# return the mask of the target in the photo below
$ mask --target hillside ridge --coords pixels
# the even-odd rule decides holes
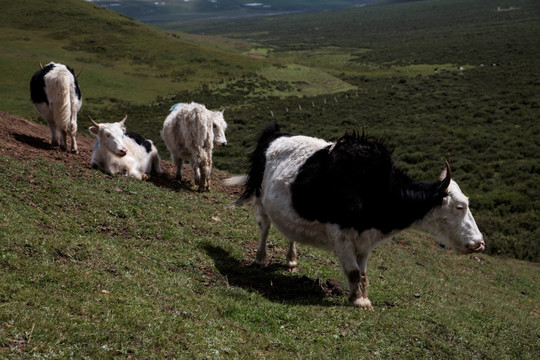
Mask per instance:
[[[90,166],[90,160],[95,139],[79,131],[76,136],[80,154],[73,154],[65,151],[61,151],[59,147],[52,146],[50,142],[50,132],[48,127],[31,121],[19,116],[0,111],[0,151],[1,155],[13,158],[22,161],[30,161],[37,158],[44,159],[51,162],[61,162],[69,169],[79,174],[90,176],[90,172],[97,171]],[[158,185],[176,184],[174,165],[166,160],[170,155],[161,153],[161,166],[164,173],[158,177],[153,177],[149,181]],[[211,188],[217,191],[225,192],[233,196],[240,195],[241,187],[227,187],[222,184],[222,180],[230,175],[215,168],[212,171],[212,184]],[[185,164],[184,169],[185,178],[189,181],[193,179],[191,167]],[[86,127],[79,120],[79,129]],[[186,185],[186,189],[190,189],[190,185]],[[110,175],[102,174],[106,177],[111,177]]]

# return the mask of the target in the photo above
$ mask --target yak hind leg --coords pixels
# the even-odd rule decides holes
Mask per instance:
[[[172,160],[175,166],[176,170],[176,178],[178,181],[182,181],[182,171],[183,161],[181,158],[173,156]]]
[[[271,223],[270,220],[260,205],[258,210],[257,208],[257,213],[256,218],[259,230],[260,236],[260,240],[257,251],[256,256],[254,263],[256,266],[265,267],[267,254],[266,253],[266,246],[269,232]]]
[[[79,153],[76,139],[77,125],[77,123],[76,122],[72,122],[70,130],[71,144],[71,152],[77,154]]]
[[[72,153],[77,154],[79,153],[77,145],[76,138],[75,134],[72,134],[71,137],[72,144],[71,151]]]
[[[67,149],[67,131],[63,129],[61,130],[60,131],[60,149],[66,151]]]
[[[298,270],[296,245],[294,241],[290,240],[286,259],[287,259],[287,266],[290,272],[297,272]]]
[[[53,122],[55,121],[48,121],[51,135],[51,142],[52,146],[58,146],[57,129],[56,124]]]

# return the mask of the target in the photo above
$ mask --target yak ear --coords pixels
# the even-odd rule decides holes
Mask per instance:
[[[450,165],[448,160],[447,159],[445,168],[441,173],[439,177],[439,181],[442,183],[439,186],[439,190],[442,192],[446,192],[450,184],[451,178],[451,170]]]

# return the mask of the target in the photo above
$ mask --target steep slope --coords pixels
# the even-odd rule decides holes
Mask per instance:
[[[86,177],[90,176],[90,172],[97,173],[90,167],[90,160],[95,139],[78,132],[77,139],[80,154],[73,154],[62,151],[50,144],[50,132],[48,127],[5,112],[0,111],[0,154],[21,161],[31,161],[37,159],[53,163],[60,162],[68,168]],[[150,181],[161,186],[180,186],[176,180],[174,167],[168,160],[168,154],[160,154],[162,160],[161,165],[164,172],[162,177],[150,179]],[[226,187],[222,185],[222,180],[229,175],[224,172],[214,169],[212,173],[212,188],[219,191],[235,196],[241,193],[240,187]],[[193,179],[193,175],[190,167],[185,165],[184,170],[186,180]],[[103,173],[104,177],[111,177]]]
[[[220,191],[200,194],[175,182],[168,167],[168,176],[146,182],[120,176],[112,177],[88,168],[91,139],[79,135],[81,154],[74,156],[49,147],[47,128],[0,111],[0,358],[18,359],[39,358],[195,358],[285,358],[300,354],[310,359],[349,358],[503,358],[536,359],[540,353],[538,342],[538,265],[484,255],[458,256],[438,248],[433,239],[419,232],[405,233],[373,252],[368,267],[370,296],[376,312],[359,311],[348,306],[338,263],[330,253],[299,245],[299,273],[290,273],[283,265],[287,242],[273,231],[267,269],[252,267],[258,232],[250,209],[231,207],[232,197]]]

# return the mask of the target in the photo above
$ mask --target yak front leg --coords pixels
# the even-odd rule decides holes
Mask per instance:
[[[198,192],[209,191],[209,180],[210,172],[209,168],[211,165],[211,159],[210,161],[207,153],[203,150],[192,159],[191,164],[193,171],[194,175],[194,179],[198,187]]]
[[[200,170],[200,177],[199,190],[200,192],[205,191],[210,191],[210,180],[212,164],[212,158],[211,154],[204,152],[201,156],[199,164]]]
[[[367,289],[369,283],[366,271],[367,267],[367,261],[369,257],[369,254],[358,254],[356,259],[359,269],[358,294],[355,299],[350,299],[353,305],[366,309],[373,310],[371,302],[368,298],[368,294]]]
[[[348,281],[349,287],[349,300],[352,305],[367,310],[373,310],[371,302],[368,298],[367,291],[367,278],[365,273],[368,256],[357,256],[356,253],[353,239],[349,236],[347,236],[346,231],[334,231],[335,236],[333,239],[335,244],[334,249],[342,268],[345,277]]]

